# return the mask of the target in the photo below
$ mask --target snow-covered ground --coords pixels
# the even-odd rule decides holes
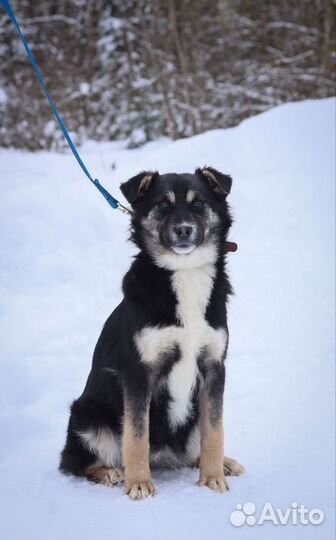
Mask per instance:
[[[126,150],[123,144],[87,144],[82,153],[89,168],[118,198],[118,184],[143,169],[183,172],[207,164],[233,175],[234,183],[230,199],[236,220],[230,238],[239,243],[239,252],[230,255],[229,270],[236,293],[229,310],[231,335],[225,405],[226,452],[246,465],[246,476],[231,479],[231,492],[221,495],[195,486],[197,470],[153,472],[158,496],[141,502],[131,502],[120,487],[108,488],[61,476],[57,470],[59,453],[63,445],[70,401],[81,393],[90,365],[92,351],[104,320],[121,298],[120,284],[134,250],[127,242],[128,217],[112,210],[86,180],[71,155],[0,150],[0,223],[1,237],[0,294],[1,385],[0,404],[0,540],[136,540],[302,539],[333,540],[334,422],[334,307],[335,99],[283,105],[228,130],[217,130],[176,142],[163,139],[137,150]],[[285,512],[294,503],[325,512],[325,521],[320,525],[246,525],[235,527],[229,521],[230,513],[246,502],[255,503],[257,518],[266,501]]]

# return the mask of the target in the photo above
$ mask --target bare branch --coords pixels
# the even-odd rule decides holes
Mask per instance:
[[[79,26],[80,22],[76,19],[69,17],[66,16],[62,14],[55,14],[57,15],[43,16],[30,18],[22,19],[21,20],[22,25],[25,26],[36,24],[45,23],[58,22],[62,22],[66,24]]]
[[[320,35],[320,31],[318,29],[301,25],[286,21],[274,21],[274,22],[267,23],[266,28],[271,29],[285,29],[292,30],[298,32],[308,33],[316,35]]]

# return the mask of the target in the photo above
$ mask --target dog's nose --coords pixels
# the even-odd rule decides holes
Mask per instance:
[[[179,240],[184,240],[189,239],[191,235],[193,230],[192,226],[188,225],[177,225],[174,227],[174,231]]]

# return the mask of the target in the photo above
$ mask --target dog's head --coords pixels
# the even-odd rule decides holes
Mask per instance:
[[[198,266],[207,262],[214,262],[223,249],[227,234],[232,222],[226,198],[231,189],[232,181],[231,177],[212,168],[206,167],[202,169],[197,169],[194,174],[160,174],[156,172],[142,172],[121,185],[120,189],[127,200],[132,206],[133,211],[132,220],[132,238],[139,247],[147,252],[156,262],[160,266],[172,269]]]

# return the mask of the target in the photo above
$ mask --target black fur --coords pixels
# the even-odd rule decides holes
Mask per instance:
[[[62,471],[83,476],[87,467],[98,459],[83,443],[78,433],[108,427],[117,437],[122,437],[122,430],[125,399],[130,409],[133,423],[139,436],[144,432],[144,416],[146,407],[150,402],[150,424],[149,428],[151,453],[167,447],[183,459],[190,434],[199,420],[199,395],[201,386],[205,384],[211,399],[211,421],[215,424],[222,406],[225,373],[224,360],[215,367],[210,367],[205,360],[208,351],[199,351],[198,363],[199,369],[197,380],[191,399],[190,413],[183,424],[174,428],[170,425],[168,411],[171,398],[165,382],[172,368],[181,359],[178,345],[160,356],[152,369],[142,362],[134,342],[135,333],[147,326],[180,326],[181,322],[176,315],[177,300],[171,284],[172,270],[159,266],[155,257],[157,246],[144,226],[144,220],[154,208],[155,219],[160,226],[159,237],[160,249],[167,249],[166,245],[162,246],[162,227],[174,229],[177,223],[189,218],[201,232],[197,237],[203,237],[206,217],[209,208],[219,221],[211,226],[210,241],[216,245],[217,255],[212,289],[205,315],[208,324],[215,329],[222,328],[227,330],[227,318],[226,305],[231,289],[225,270],[225,241],[232,222],[225,196],[231,190],[231,178],[213,169],[208,169],[210,177],[199,169],[193,174],[170,174],[162,175],[143,172],[121,186],[123,193],[133,207],[131,230],[131,239],[139,247],[139,252],[123,280],[123,300],[106,321],[94,351],[92,368],[82,395],[72,405],[65,447],[62,453],[60,467]],[[177,197],[174,207],[166,208],[166,194],[172,190]],[[186,193],[191,190],[197,195],[189,207],[185,201]],[[140,193],[139,188],[144,177],[148,179]],[[212,176],[216,177],[216,182],[211,181]]]

